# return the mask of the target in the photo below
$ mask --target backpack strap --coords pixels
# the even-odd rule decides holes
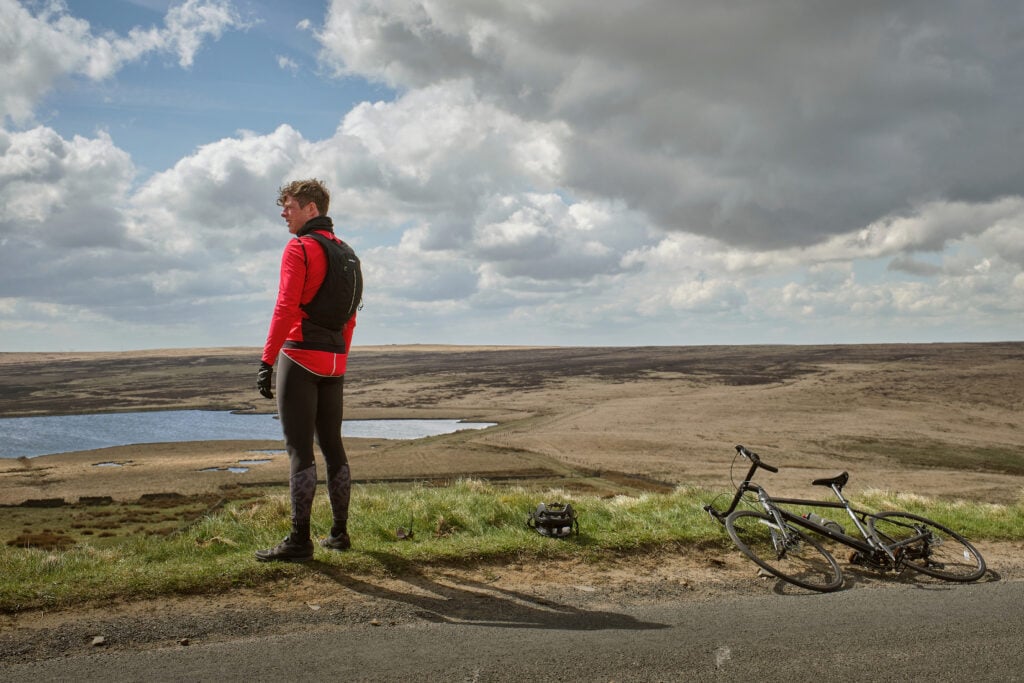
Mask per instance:
[[[537,507],[535,511],[527,515],[526,524],[528,528],[536,529],[540,519],[546,510],[546,506],[544,503],[540,503]]]

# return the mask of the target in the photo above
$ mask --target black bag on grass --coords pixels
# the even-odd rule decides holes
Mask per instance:
[[[553,537],[566,537],[574,533],[579,534],[579,525],[576,513],[570,504],[554,503],[540,503],[535,511],[528,515],[526,522],[527,526],[534,529],[542,535]]]

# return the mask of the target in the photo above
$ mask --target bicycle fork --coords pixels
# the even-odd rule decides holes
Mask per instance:
[[[782,559],[794,541],[782,516],[776,507],[768,503],[767,497],[763,490],[758,488],[757,493],[759,501],[766,512],[774,521],[775,527],[770,529],[772,543],[778,559]]]

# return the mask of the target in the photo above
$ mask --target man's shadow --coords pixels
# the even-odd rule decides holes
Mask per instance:
[[[580,609],[527,594],[463,578],[452,579],[458,586],[437,582],[425,576],[419,568],[398,556],[379,552],[367,552],[398,578],[409,584],[412,590],[405,592],[395,590],[346,575],[339,567],[317,561],[307,565],[335,581],[341,586],[370,597],[404,603],[417,609],[418,616],[434,622],[482,626],[579,630],[597,630],[612,629],[643,630],[669,628],[668,625],[641,621],[631,616],[612,612]]]

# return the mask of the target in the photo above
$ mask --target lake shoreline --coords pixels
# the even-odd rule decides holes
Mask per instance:
[[[685,347],[353,347],[345,387],[346,419],[446,418],[499,423],[497,428],[399,443],[347,438],[354,478],[371,480],[548,474],[551,480],[610,479],[727,488],[734,445],[743,443],[782,469],[770,479],[776,495],[804,495],[811,479],[850,470],[849,493],[875,488],[999,503],[1017,501],[1024,493],[1024,477],[1016,473],[1024,446],[1020,417],[1024,404],[1024,342],[979,344],[911,344]],[[253,363],[258,348],[168,350],[94,354],[0,354],[0,414],[8,416],[56,413],[200,409],[267,411],[273,404],[255,392]],[[35,498],[104,495],[115,490],[132,499],[146,493],[216,489],[244,477],[287,482],[285,466],[265,465],[246,473],[195,472],[200,468],[233,466],[252,446],[210,443],[140,445],[57,457],[61,460],[0,460],[0,504]],[[94,468],[100,460],[133,461],[132,467]],[[262,448],[280,446],[279,440],[262,442]]]
[[[244,439],[272,440],[280,438],[281,428],[276,414],[242,414],[224,411],[171,410],[128,413],[113,413],[11,418],[0,418],[0,460],[42,456],[148,443],[175,443],[201,441],[226,441]],[[438,435],[464,429],[481,429],[498,423],[447,419],[404,418],[380,420],[344,420],[342,430],[345,438],[378,438],[392,440],[406,440]],[[91,448],[80,448],[88,443]]]

